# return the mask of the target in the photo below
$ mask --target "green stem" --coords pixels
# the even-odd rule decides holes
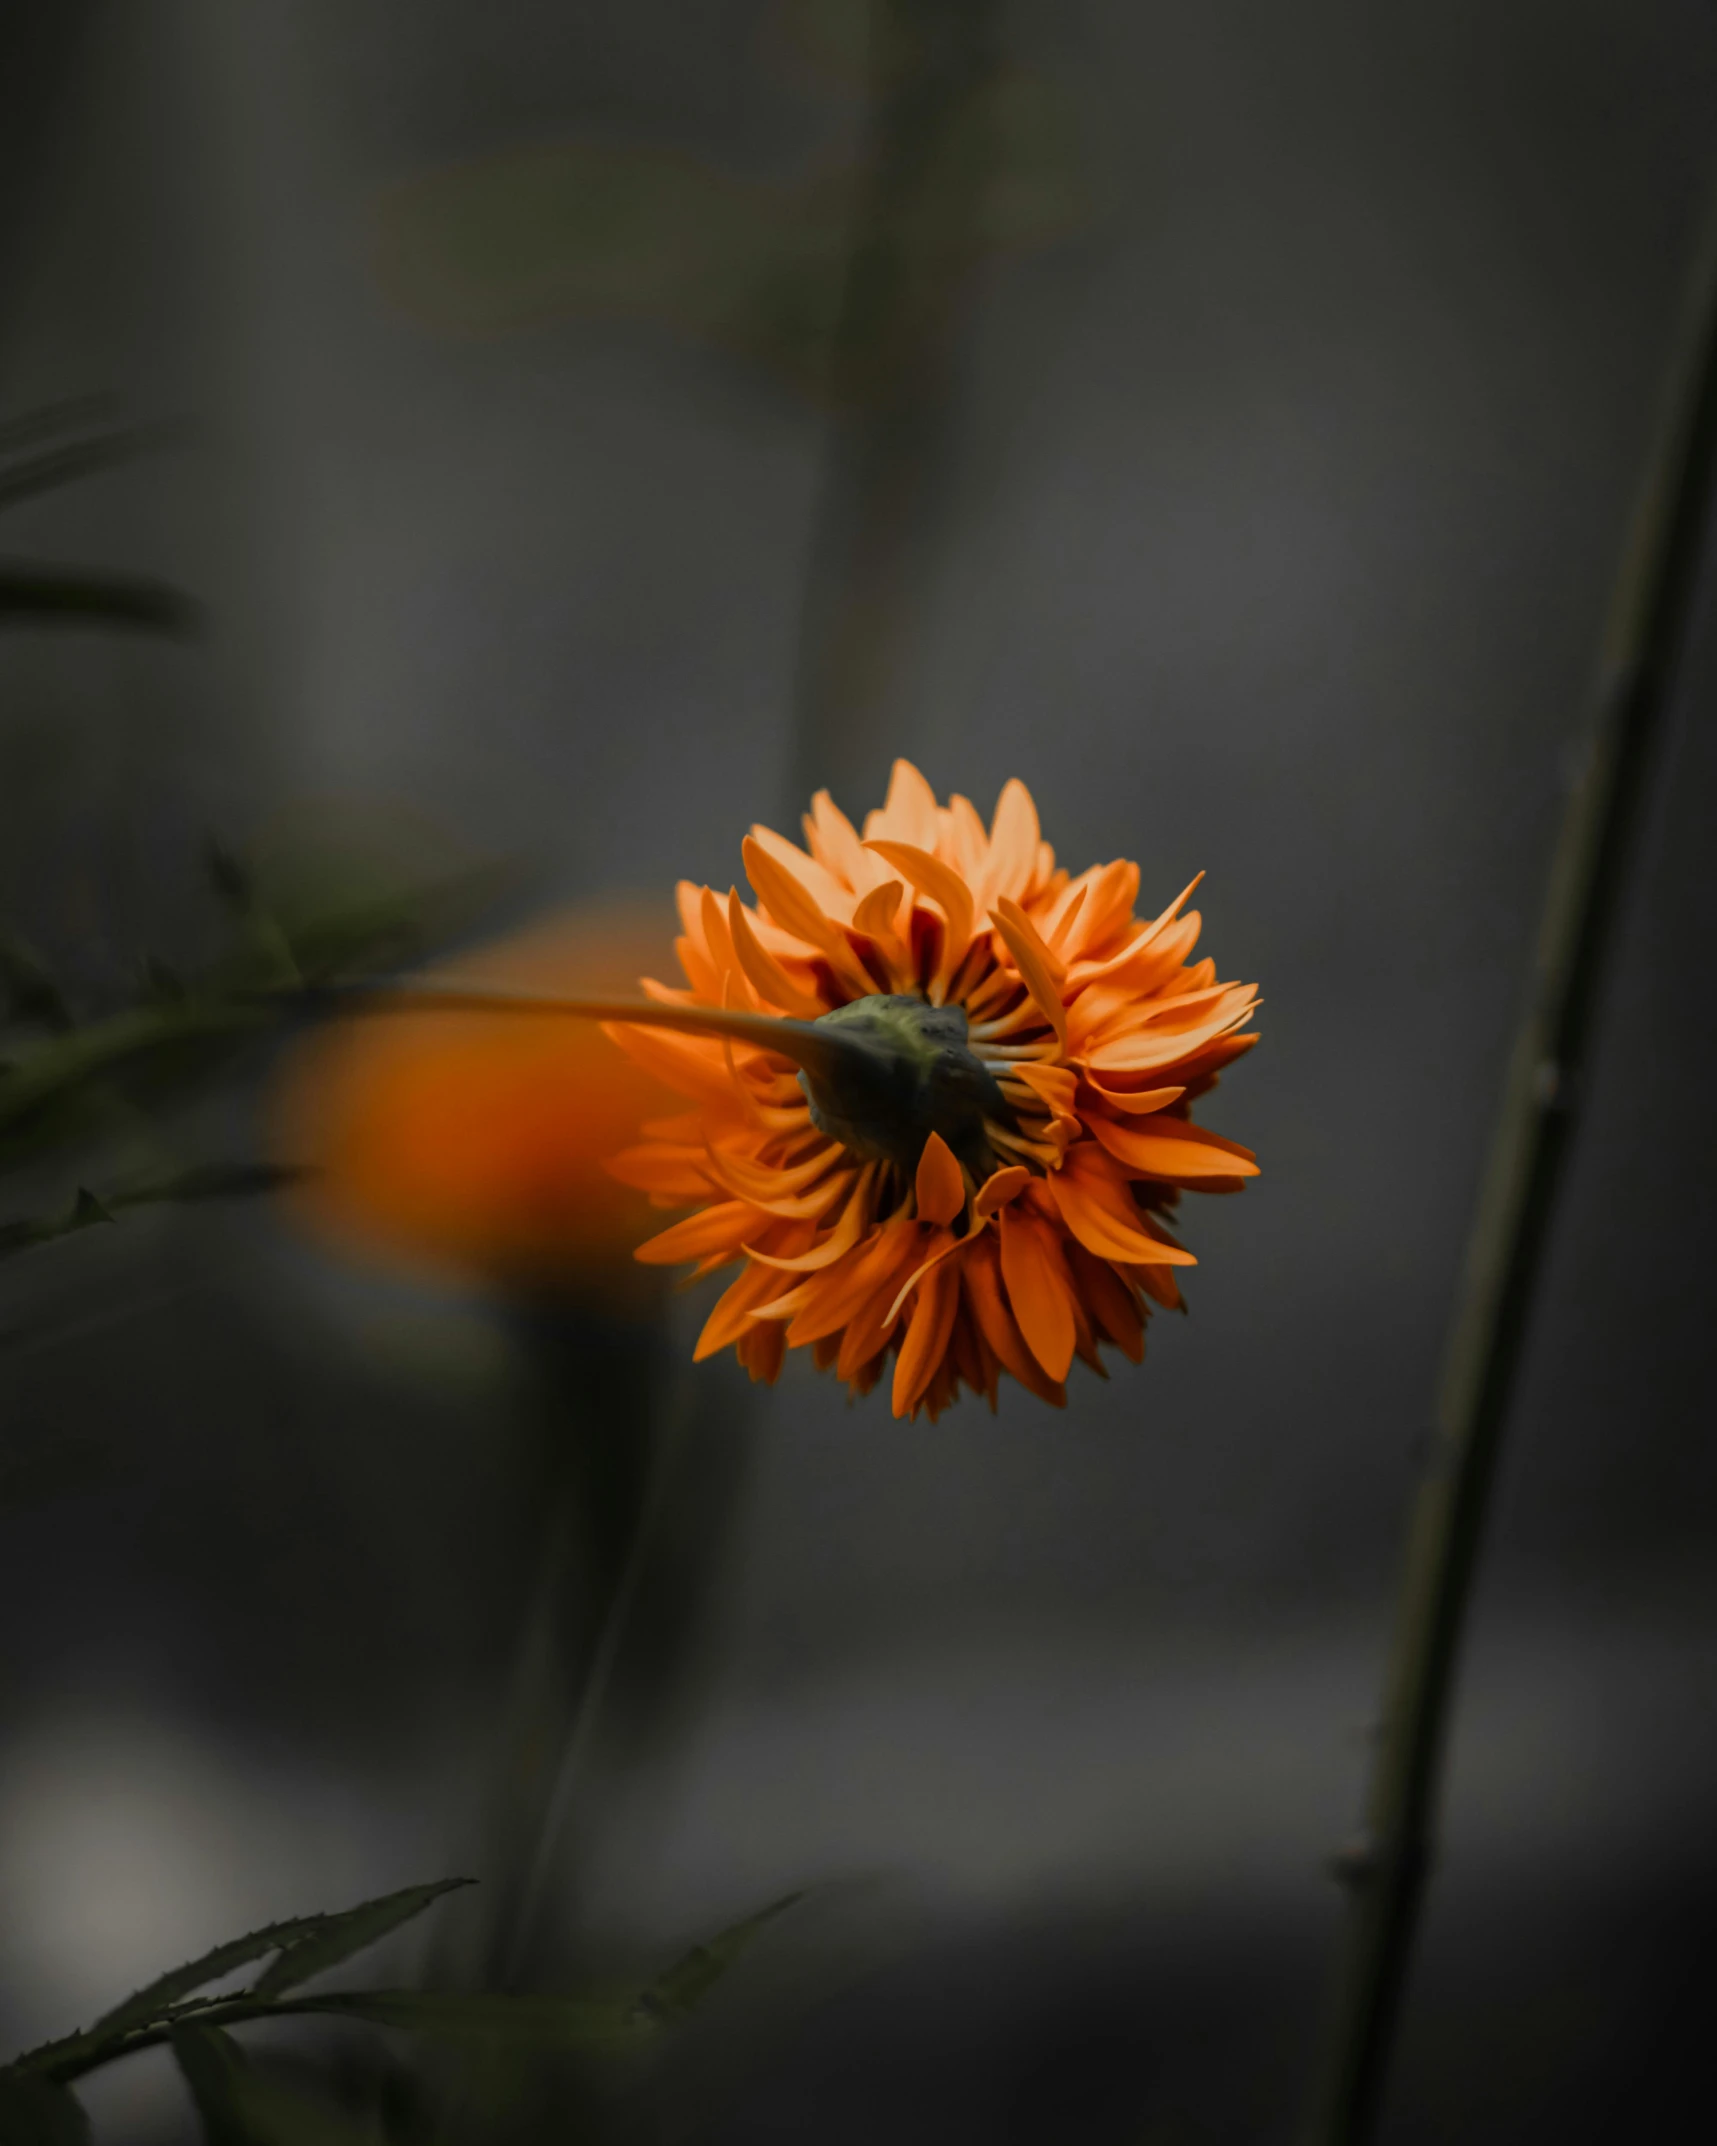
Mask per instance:
[[[984,248],[982,214],[991,168],[968,122],[999,67],[999,10],[995,0],[870,0],[869,147],[828,367],[835,412],[803,599],[794,694],[789,803],[795,817],[819,785],[856,797],[893,757],[880,741],[900,711],[901,684],[928,561],[931,508],[946,449],[962,323]]]
[[[1462,1633],[1508,1408],[1583,1093],[1582,1079],[1614,924],[1636,844],[1646,786],[1688,633],[1717,472],[1717,250],[1704,256],[1681,366],[1619,581],[1587,752],[1568,803],[1551,871],[1528,1006],[1516,1038],[1445,1359],[1434,1443],[1410,1520],[1375,1763],[1361,1835],[1334,1866],[1352,1897],[1330,2040],[1305,2136],[1315,2146],[1357,2146],[1372,2135],[1432,1854],[1437,1795]]]

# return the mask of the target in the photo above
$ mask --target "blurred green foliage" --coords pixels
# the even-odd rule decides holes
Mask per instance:
[[[334,987],[417,958],[465,920],[498,884],[494,873],[476,870],[403,887],[326,885],[318,899],[287,870],[277,905],[263,880],[223,850],[210,851],[210,876],[229,916],[230,947],[205,969],[183,977],[156,960],[147,964],[136,1002],[83,1023],[73,1017],[66,993],[16,935],[0,939],[0,1048],[0,1177],[109,1141],[119,1125],[134,1125],[230,1068],[246,1044],[296,1018],[307,1018],[337,1002]],[[68,1209],[0,1222],[0,1259],[147,1204],[241,1196],[272,1190],[282,1174],[252,1161],[160,1168],[94,1192],[80,1185]]]
[[[889,226],[890,273],[853,290],[853,255],[874,225],[877,192],[898,189],[900,144],[877,128],[855,155],[822,158],[786,175],[747,175],[662,144],[589,138],[531,144],[419,174],[392,187],[374,205],[376,267],[389,296],[422,324],[444,334],[501,334],[576,314],[642,318],[740,353],[807,398],[855,409],[886,397],[919,367],[923,339],[963,307],[984,260],[1047,245],[1079,226],[1086,208],[1072,107],[1053,81],[995,64],[961,68],[958,82],[942,83],[947,8],[941,0],[801,1],[788,24],[789,41],[825,84],[860,81],[883,107],[905,100],[918,107],[910,170],[910,211]]]
[[[88,2123],[70,2085],[92,2072],[144,2049],[170,2046],[211,2146],[333,2146],[343,2140],[391,2135],[343,2115],[335,2101],[254,2065],[229,2028],[282,2017],[328,2016],[495,2048],[571,2051],[611,2059],[641,2055],[670,2023],[700,2001],[768,1925],[799,1896],[780,1901],[701,1944],[645,1986],[595,1992],[470,1994],[414,1989],[332,1990],[302,1995],[302,1986],[398,1931],[467,1880],[455,1879],[409,1887],[341,1912],[291,1918],[228,1941],[147,1985],[82,2031],[24,2053],[0,2072],[0,2140],[7,2146],[54,2146],[89,2138]],[[210,1994],[210,1986],[263,1959],[271,1963],[242,1990]]]
[[[379,852],[314,835],[253,864],[211,841],[203,858],[211,896],[224,914],[227,944],[211,963],[184,974],[157,955],[145,956],[132,1002],[80,1019],[75,995],[21,935],[0,918],[0,1180],[89,1159],[121,1137],[149,1158],[96,1190],[80,1181],[47,1210],[0,1216],[0,1261],[143,1207],[250,1196],[276,1189],[287,1173],[254,1160],[185,1162],[171,1157],[158,1114],[230,1067],[249,1042],[328,1005],[333,987],[418,957],[465,920],[499,884],[492,871],[434,875],[404,871]],[[180,436],[179,427],[118,425],[104,397],[62,401],[0,425],[0,510],[118,464]],[[196,614],[190,598],[150,580],[0,562],[0,621],[182,629]]]

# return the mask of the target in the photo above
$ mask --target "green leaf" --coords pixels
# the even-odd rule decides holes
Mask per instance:
[[[248,2063],[234,2039],[219,2028],[193,2023],[176,2026],[171,2033],[171,2046],[201,2121],[208,2146],[258,2146],[258,2136],[244,2114],[245,2086],[249,2073]]]
[[[311,1916],[288,1919],[226,1942],[186,1964],[160,1976],[97,2019],[83,2040],[107,2040],[163,2017],[174,2004],[208,1984],[273,1953],[311,1929],[322,1918]]]
[[[0,625],[90,625],[179,634],[193,632],[201,621],[201,610],[189,596],[159,581],[144,577],[90,572],[81,568],[33,563],[0,563]]]
[[[395,1928],[446,1890],[472,1881],[457,1879],[411,1888],[339,1914],[320,1913],[283,1920],[238,1937],[159,1977],[97,2020],[83,2040],[105,2040],[162,2018],[178,2001],[246,1965],[297,1944],[312,1944],[332,1928],[349,1926],[355,1918],[410,1900],[413,1904],[385,1926]],[[356,1946],[341,1950],[335,1957],[344,1958]]]
[[[640,1993],[635,2004],[643,2015],[659,2018],[691,2011],[727,1972],[767,1925],[805,1897],[797,1890],[692,1949]]]
[[[290,2009],[363,2020],[371,2024],[455,2039],[511,2039],[582,2049],[619,2051],[639,2046],[654,2030],[654,2022],[639,2016],[635,2000],[559,1994],[469,1994],[442,1991],[384,1990],[360,1992],[339,1991],[292,2001]]]
[[[406,1888],[336,1915],[317,1919],[316,1926],[291,1945],[257,1981],[250,1994],[258,1998],[280,1995],[360,1952],[417,1917],[442,1895],[475,1882],[462,1877]]]
[[[87,2116],[76,2098],[65,2088],[43,2077],[14,2071],[0,2072],[0,2141],[5,2146],[88,2146],[90,2131]]]
[[[356,2126],[327,2103],[314,2100],[251,2065],[240,2045],[221,2029],[200,2021],[175,2026],[170,2041],[204,2128],[206,2146],[374,2146],[375,2131]]]

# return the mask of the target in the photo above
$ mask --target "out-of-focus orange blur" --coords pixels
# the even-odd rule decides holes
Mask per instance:
[[[659,1287],[659,1277],[633,1263],[631,1249],[662,1223],[643,1195],[615,1181],[602,1164],[637,1138],[640,1122],[684,1109],[683,1101],[630,1063],[593,1023],[571,1017],[429,1012],[359,1016],[316,1032],[293,1051],[283,1071],[274,1121],[283,1157],[312,1171],[293,1204],[301,1218],[353,1251],[469,1280],[569,1288],[635,1307]],[[438,977],[575,995],[634,994],[640,975],[677,975],[668,920],[659,904],[604,904],[564,912],[527,932],[459,956]]]

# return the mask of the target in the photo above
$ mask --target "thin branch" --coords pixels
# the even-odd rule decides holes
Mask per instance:
[[[1500,1446],[1583,1095],[1583,1075],[1618,912],[1635,859],[1644,798],[1687,639],[1717,475],[1717,247],[1702,261],[1681,362],[1618,586],[1587,751],[1570,797],[1551,870],[1528,1005],[1517,1034],[1447,1350],[1434,1446],[1411,1514],[1375,1765],[1362,1834],[1334,1865],[1350,1892],[1350,1917],[1327,2056],[1305,2137],[1316,2146],[1357,2146],[1372,2135],[1433,1850],[1437,1796],[1463,1628]]]

